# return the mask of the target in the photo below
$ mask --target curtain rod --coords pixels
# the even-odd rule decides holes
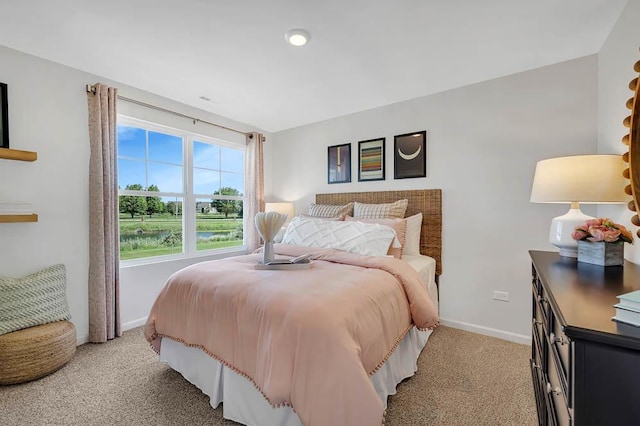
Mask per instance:
[[[224,126],[184,114],[157,106],[133,99],[118,95],[117,98],[124,101],[156,110],[168,113],[185,118],[192,120],[194,125],[199,122],[244,135],[253,138],[253,134],[250,132],[246,132]],[[86,87],[86,91],[89,93],[96,94],[96,90],[93,85],[87,84]]]

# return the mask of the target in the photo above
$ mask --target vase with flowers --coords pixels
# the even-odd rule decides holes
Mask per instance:
[[[624,243],[633,244],[633,235],[627,228],[620,224],[614,222],[608,218],[598,218],[587,220],[583,225],[577,226],[572,234],[573,239],[578,241],[578,261],[595,264],[603,266],[615,266],[622,265],[624,261]]]

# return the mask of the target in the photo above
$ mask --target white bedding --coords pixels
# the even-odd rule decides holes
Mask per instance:
[[[247,379],[237,374],[197,348],[191,348],[165,337],[161,343],[160,360],[166,363],[197,387],[210,398],[210,403],[215,409],[223,400],[223,417],[249,426],[301,426],[300,420],[290,407],[273,408]],[[371,382],[386,407],[387,397],[396,393],[396,386],[404,379],[413,375],[417,369],[417,360],[432,331],[420,331],[414,327],[407,334],[390,357],[376,373],[371,376]],[[402,256],[420,275],[424,279],[429,293],[433,300],[437,305],[437,288],[435,282],[435,260],[426,256]]]

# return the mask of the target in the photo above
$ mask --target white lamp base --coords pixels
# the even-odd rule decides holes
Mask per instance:
[[[564,215],[556,217],[552,220],[549,236],[549,242],[558,247],[560,256],[569,257],[577,257],[578,245],[577,241],[573,239],[571,235],[577,226],[584,224],[588,219],[594,219],[594,217],[584,214],[580,209],[578,203],[572,203],[570,210]]]

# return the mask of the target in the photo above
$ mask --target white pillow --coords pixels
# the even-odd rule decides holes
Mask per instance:
[[[420,255],[420,242],[422,222],[422,212],[417,214],[406,218],[407,224],[405,236],[405,242],[402,251],[402,255]]]
[[[290,222],[283,239],[282,243],[307,247],[330,248],[362,255],[377,256],[386,256],[390,246],[396,247],[400,245],[396,237],[396,233],[391,227],[372,223],[337,221],[322,221],[297,217]]]

